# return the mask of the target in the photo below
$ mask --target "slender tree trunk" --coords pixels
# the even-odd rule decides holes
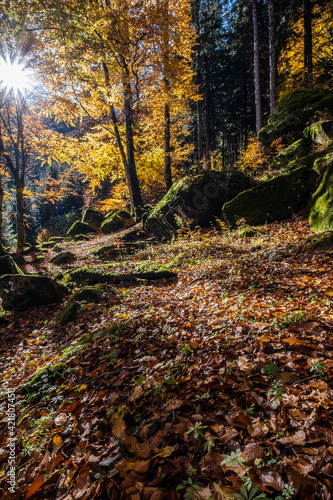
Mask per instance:
[[[205,158],[206,168],[210,168],[211,144],[211,103],[210,88],[209,69],[209,65],[207,59],[205,61],[205,82],[204,86],[205,108]]]
[[[310,87],[312,83],[313,69],[313,56],[312,33],[312,4],[311,0],[304,0],[303,7],[304,5],[304,68],[308,81]]]
[[[243,63],[243,108],[244,130],[244,148],[246,149],[248,145],[248,95],[247,82],[246,63],[245,56],[244,54]]]
[[[259,32],[258,28],[257,5],[257,0],[252,0],[253,31],[254,49],[254,74],[255,96],[256,122],[256,129],[257,135],[262,127],[262,109],[261,100],[260,77],[259,52]]]
[[[164,108],[164,176],[166,188],[168,190],[171,188],[172,184],[171,159],[171,155],[170,134],[170,107],[168,103],[165,103]]]
[[[128,83],[125,91],[124,108],[126,131],[126,139],[128,179],[129,183],[129,188],[130,198],[132,209],[136,212],[139,208],[143,206],[138,178],[137,175],[135,160],[133,134],[131,102],[131,91],[130,86]]]
[[[274,112],[276,104],[276,70],[275,47],[275,37],[274,14],[274,0],[268,0],[268,8],[269,30],[269,60],[270,82],[270,115]]]
[[[203,103],[201,99],[196,102],[196,110],[197,132],[196,137],[197,153],[197,157],[199,168],[204,155],[203,142]],[[196,83],[196,87],[197,93],[200,97],[202,94],[202,73],[201,50],[201,45],[197,42],[195,46],[195,63]],[[192,15],[194,24],[197,34],[199,34],[200,20],[200,0],[194,0],[192,10]]]
[[[24,198],[23,194],[24,188],[24,182],[19,178],[15,179],[16,197],[16,221],[17,243],[17,249],[20,254],[25,244],[25,236],[24,213]]]

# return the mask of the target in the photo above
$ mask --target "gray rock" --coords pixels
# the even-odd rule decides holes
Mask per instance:
[[[63,285],[45,276],[22,275],[17,274],[15,275],[5,275],[0,278],[0,296],[2,299],[2,306],[4,310],[22,311],[32,307],[36,307],[53,303],[59,303],[67,292],[67,288]]]

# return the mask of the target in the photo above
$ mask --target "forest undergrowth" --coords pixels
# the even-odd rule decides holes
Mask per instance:
[[[170,244],[148,246],[133,256],[118,259],[116,269],[121,273],[130,272],[143,262],[149,261],[164,265],[177,273],[177,278],[148,282],[141,280],[116,286],[103,285],[102,299],[97,303],[81,303],[75,319],[64,327],[59,327],[59,316],[65,304],[42,307],[14,314],[1,312],[0,366],[2,375],[0,457],[0,495],[2,499],[128,499],[132,500],[221,499],[331,499],[333,490],[333,390],[333,319],[332,248],[311,248],[312,234],[304,214],[287,221],[251,228],[242,226],[230,233],[224,227],[207,231],[186,231]],[[16,390],[16,470],[17,492],[13,495],[8,490],[7,478],[6,393],[9,387]],[[117,239],[120,234],[63,246],[77,253],[76,267],[109,265],[90,256],[92,249]],[[41,270],[50,274],[71,272],[48,262],[53,253],[48,249],[45,259],[38,269],[28,260],[25,272]]]

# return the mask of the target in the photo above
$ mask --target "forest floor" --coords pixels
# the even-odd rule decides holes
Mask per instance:
[[[14,314],[1,312],[0,364],[3,390],[0,401],[0,499],[127,499],[131,500],[222,499],[333,499],[333,312],[332,249],[310,249],[308,239],[312,234],[305,216],[297,216],[290,220],[258,227],[252,237],[241,237],[241,230],[188,231],[170,244],[150,246],[132,256],[120,258],[117,272],[130,272],[142,261],[162,263],[177,273],[177,278],[105,286],[104,298],[98,303],[83,303],[73,321],[64,327],[59,327],[59,316],[69,296],[59,305],[45,306]],[[77,260],[70,266],[59,267],[49,263],[52,251],[48,250],[44,261],[37,268],[27,259],[26,272],[46,271],[49,276],[85,265],[95,266],[104,263],[91,258],[91,249],[116,241],[120,233],[110,236],[97,236],[86,242],[61,245],[77,253]],[[10,388],[16,391],[16,494],[10,494],[7,473],[9,459],[6,392]],[[42,367],[59,364],[54,371],[48,370],[38,391],[26,392],[21,387]]]

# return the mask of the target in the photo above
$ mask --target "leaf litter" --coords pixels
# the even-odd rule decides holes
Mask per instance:
[[[18,314],[4,313],[0,351],[3,390],[1,394],[0,479],[0,498],[37,499],[174,499],[283,498],[331,499],[333,488],[333,433],[332,429],[333,323],[332,250],[308,250],[305,240],[312,234],[304,217],[298,216],[290,220],[257,228],[253,238],[241,238],[238,231],[188,231],[169,244],[151,245],[120,263],[128,273],[142,262],[152,261],[165,265],[177,272],[178,278],[106,287],[102,301],[96,304],[83,303],[75,319],[65,327],[59,327],[59,314],[64,306],[45,306]],[[17,489],[14,496],[8,492],[6,471],[8,461],[5,384],[16,389],[16,471]],[[99,265],[90,255],[90,250],[100,242],[95,239],[73,247],[67,244],[80,257],[75,266]],[[43,265],[50,274],[60,270],[49,262],[49,250]],[[43,368],[39,384],[35,375]],[[88,333],[88,342],[79,342]],[[31,273],[33,264],[28,263],[27,268]]]

